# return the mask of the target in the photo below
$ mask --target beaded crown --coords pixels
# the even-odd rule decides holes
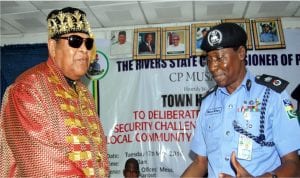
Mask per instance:
[[[75,32],[80,32],[85,33],[91,36],[91,32],[90,25],[87,20],[86,14],[82,10],[70,7],[67,7],[60,10],[54,10],[50,12],[47,18],[48,28],[48,38],[50,38],[54,39],[59,37],[62,35]]]

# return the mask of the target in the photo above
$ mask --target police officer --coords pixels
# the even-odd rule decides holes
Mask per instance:
[[[196,127],[191,145],[191,149],[196,155],[194,160],[181,176],[184,177],[201,177],[208,173],[208,177],[227,177],[231,176],[240,177],[251,177],[255,176],[272,177],[282,176],[289,177],[299,176],[299,159],[296,151],[300,149],[300,128],[288,94],[285,90],[288,82],[274,76],[264,75],[257,77],[253,76],[245,65],[247,35],[245,31],[238,25],[234,23],[223,23],[214,27],[209,31],[202,44],[201,48],[207,52],[207,66],[217,85],[209,91],[202,101],[199,115],[196,123]]]
[[[260,35],[260,41],[263,42],[278,42],[278,38],[276,34],[272,31],[272,27],[268,24],[263,24],[262,27],[262,31]]]

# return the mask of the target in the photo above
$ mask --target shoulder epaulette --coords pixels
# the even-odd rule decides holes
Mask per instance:
[[[219,87],[217,85],[211,88],[203,94],[201,94],[201,100],[202,100],[212,93],[212,92],[217,91],[215,90]]]
[[[260,76],[256,76],[255,81],[259,84],[266,86],[279,93],[280,93],[286,88],[289,83],[289,82],[278,77],[264,74]]]

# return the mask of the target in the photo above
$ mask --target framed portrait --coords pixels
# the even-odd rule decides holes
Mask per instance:
[[[191,33],[192,33],[191,47],[192,55],[195,56],[202,56],[206,55],[205,51],[202,50],[201,47],[202,42],[204,37],[205,37],[207,33],[210,29],[211,27],[216,25],[219,23],[198,23],[196,24],[192,24],[192,26]]]
[[[251,31],[250,19],[224,19],[223,18],[222,23],[226,22],[230,22],[235,23],[239,25],[244,29],[247,34],[247,43],[246,45],[248,50],[252,50],[253,49],[253,45]]]
[[[135,29],[134,32],[134,38],[133,57],[135,59],[160,59],[160,42],[161,32],[161,28],[157,27],[159,28],[145,28]]]
[[[115,58],[132,57],[133,41],[133,30],[118,30],[116,31],[111,31],[111,37],[110,56],[112,59]]]
[[[176,27],[168,27],[162,28],[162,53],[161,58],[164,59],[178,59],[189,58],[190,56],[190,26],[180,26]]]
[[[284,35],[283,33],[281,19],[279,18],[257,18],[259,19],[254,19],[251,21],[252,25],[253,32],[255,45],[255,49],[277,49],[284,48],[286,47],[285,42]]]

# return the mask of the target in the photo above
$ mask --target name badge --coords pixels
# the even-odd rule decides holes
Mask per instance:
[[[250,160],[252,159],[252,144],[253,144],[251,139],[244,135],[240,134],[239,138],[238,147],[238,152],[237,156],[239,159]]]
[[[222,108],[221,107],[217,107],[215,108],[210,108],[206,110],[205,115],[211,115],[220,114],[222,112]]]

